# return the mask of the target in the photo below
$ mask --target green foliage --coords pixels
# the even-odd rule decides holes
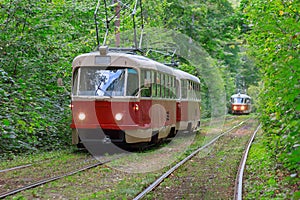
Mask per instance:
[[[297,199],[294,193],[293,188],[297,186],[287,180],[282,180],[283,172],[279,170],[279,166],[266,145],[268,142],[261,133],[258,133],[254,142],[251,148],[247,162],[247,166],[246,170],[247,178],[244,183],[245,185],[245,195],[242,199]],[[256,163],[260,163],[259,165]]]
[[[248,89],[247,94],[248,92],[248,94],[252,99],[252,111],[255,112],[256,112],[257,108],[258,108],[258,105],[257,100],[260,92],[260,88],[262,87],[258,86],[251,85]]]
[[[222,88],[225,88],[227,99],[235,92],[235,79],[236,75],[240,75],[246,77],[246,82],[247,86],[255,84],[256,86],[259,76],[256,67],[252,62],[248,62],[249,59],[245,53],[245,50],[241,48],[243,41],[239,36],[242,28],[242,15],[233,9],[231,4],[226,0],[218,1],[214,0],[204,1],[193,1],[187,0],[183,1],[173,0],[172,1],[168,0],[161,1],[155,0],[156,1],[146,2],[147,14],[146,20],[149,26],[160,26],[164,28],[178,31],[192,38],[196,43],[207,51],[210,57],[214,59],[214,62],[218,69],[216,73],[220,73],[223,81]],[[210,102],[209,93],[208,86],[203,85],[202,90],[202,102],[206,105],[202,111],[203,117],[210,117],[211,113],[211,108],[214,102]],[[151,23],[151,19],[155,19],[155,23]],[[202,74],[194,74],[201,78]],[[207,84],[209,83],[201,82]]]
[[[252,28],[248,33],[248,41],[252,51],[251,52],[262,75],[263,82],[259,100],[259,107],[261,114],[261,120],[263,123],[269,149],[276,160],[282,164],[293,173],[300,173],[299,163],[300,163],[299,151],[300,145],[300,121],[299,117],[300,113],[300,95],[299,91],[300,87],[299,83],[300,71],[299,47],[300,37],[299,9],[300,5],[299,1],[282,1],[278,0],[272,1],[252,0],[254,1],[245,1],[241,4],[247,20],[248,26]]]
[[[27,1],[16,0],[1,2],[0,33],[0,53],[1,57],[0,72],[0,100],[0,149],[1,153],[28,151],[39,149],[61,148],[70,141],[70,132],[69,128],[70,116],[68,105],[70,101],[69,94],[69,88],[71,76],[71,61],[77,54],[91,50],[95,45],[93,29],[91,18],[94,9],[88,2],[82,3],[78,3],[62,1]],[[67,81],[64,86],[61,80]]]
[[[53,1],[22,0],[3,0],[0,4],[0,79],[0,105],[0,144],[2,153],[29,151],[34,151],[38,149],[48,149],[61,147],[70,142],[70,132],[69,125],[71,116],[68,106],[70,100],[69,96],[71,75],[71,61],[79,54],[92,51],[96,45],[96,36],[93,16],[96,2],[86,1],[57,0]],[[178,31],[190,37],[207,51],[212,60],[210,62],[219,67],[220,79],[225,79],[213,87],[224,87],[228,97],[234,90],[234,78],[236,74],[245,74],[242,69],[248,67],[248,62],[245,62],[246,56],[241,54],[239,44],[235,44],[235,40],[238,36],[241,22],[240,14],[236,14],[227,0],[191,1],[166,0],[162,1],[155,0],[153,1],[143,1],[143,6],[146,26],[162,28]],[[119,31],[126,33],[124,38],[125,44],[129,43],[130,35],[125,32],[132,30],[132,21],[129,10],[121,12],[122,21],[119,30],[111,29],[110,36]],[[202,81],[203,117],[210,117],[211,107],[216,103],[210,101],[208,83]],[[100,39],[104,37],[103,14],[103,9],[98,14],[100,33]],[[183,65],[185,71],[194,73],[201,78],[202,75],[189,65]],[[115,5],[109,5],[110,9],[108,13],[112,14],[115,10]],[[136,16],[136,21],[141,20],[138,9]],[[111,46],[112,38],[108,38]],[[110,25],[113,26],[114,18]],[[208,73],[208,69],[202,73]],[[133,8],[132,2],[129,7]]]

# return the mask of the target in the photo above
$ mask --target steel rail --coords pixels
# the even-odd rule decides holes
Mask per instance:
[[[158,186],[160,183],[178,168],[193,157],[202,150],[209,146],[219,139],[221,137],[230,132],[236,128],[240,127],[243,124],[250,119],[250,118],[246,120],[241,122],[237,125],[234,126],[228,130],[222,133],[216,137],[208,143],[203,146],[199,148],[193,152],[188,156],[182,160],[166,172],[155,181],[143,191],[136,196],[133,200],[138,200],[145,196],[148,193]]]
[[[29,167],[33,165],[34,164],[25,164],[27,165],[22,165],[18,166],[5,169],[1,170],[0,169],[0,173],[5,172],[11,171],[15,170]]]
[[[236,179],[235,186],[234,199],[237,200],[242,200],[242,196],[243,176],[246,163],[246,162],[250,148],[257,133],[260,129],[262,125],[261,122],[258,127],[257,127],[249,141],[242,158],[241,162],[239,166],[238,174]]]
[[[57,176],[46,179],[39,181],[36,182],[20,188],[12,190],[8,192],[0,194],[0,199],[4,198],[11,195],[18,193],[22,191],[36,187],[53,181],[69,176],[70,176],[83,171],[96,167],[100,165],[106,164],[107,163],[111,161],[106,161],[104,162],[100,162],[93,164],[87,166],[80,169],[69,172],[62,175]]]
[[[49,160],[45,160],[31,163],[22,165],[9,168],[0,170],[0,173],[11,171],[25,168],[33,166],[39,164],[43,163],[50,162],[53,160],[51,159],[47,159]],[[86,162],[90,160],[88,160],[83,161]],[[89,159],[92,160],[94,159]]]

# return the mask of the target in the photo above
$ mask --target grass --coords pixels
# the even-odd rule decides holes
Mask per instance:
[[[266,149],[263,138],[263,134],[261,131],[257,136],[250,150],[248,159],[247,160],[247,164],[245,178],[245,190],[244,199],[300,199],[299,189],[294,189],[299,187],[300,179],[299,181],[299,176],[293,178],[289,176],[287,172],[283,171],[280,166],[277,165],[275,161],[270,155]]]
[[[74,152],[74,148],[72,147],[70,147],[64,150],[46,151],[48,152],[41,151],[33,153],[28,154],[16,155],[12,157],[6,158],[5,157],[1,159],[0,165],[0,169],[5,169],[17,166],[28,164],[37,163],[43,161],[49,160],[55,158],[59,158],[66,154],[69,155]]]

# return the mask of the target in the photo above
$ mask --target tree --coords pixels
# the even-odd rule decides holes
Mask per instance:
[[[247,40],[251,49],[251,55],[255,58],[257,67],[259,67],[262,79],[262,87],[259,102],[259,108],[265,133],[266,142],[275,159],[281,163],[293,173],[295,172],[299,173],[299,164],[300,160],[299,155],[300,151],[299,147],[300,141],[299,130],[300,100],[299,87],[300,67],[299,50],[300,34],[299,11],[300,1],[283,1],[277,0],[273,1],[261,0],[253,0],[251,1],[243,1],[241,5],[247,21],[247,26],[252,28],[247,33],[248,35]]]

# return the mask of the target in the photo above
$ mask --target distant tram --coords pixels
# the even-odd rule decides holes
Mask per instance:
[[[174,137],[178,131],[197,131],[200,127],[200,80],[195,76],[152,60],[148,58],[130,53],[114,52],[108,51],[108,47],[100,47],[100,51],[80,55],[74,59],[73,63],[72,92],[72,101],[71,105],[72,113],[72,138],[73,144],[79,144],[83,140],[88,140],[99,139],[102,132],[105,139],[114,143],[130,144],[145,143],[156,143],[161,140],[167,138]]]
[[[245,94],[241,94],[239,93],[231,96],[230,103],[230,112],[233,114],[248,114],[250,113],[252,108],[251,103],[251,97]]]

